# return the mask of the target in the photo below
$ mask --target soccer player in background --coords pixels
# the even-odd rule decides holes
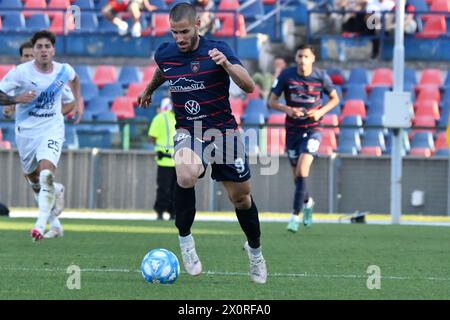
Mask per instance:
[[[179,231],[179,239],[184,267],[190,275],[199,275],[202,271],[202,265],[196,252],[194,239],[191,230],[196,211],[195,185],[199,178],[204,176],[207,166],[211,163],[213,179],[222,182],[235,209],[239,223],[247,238],[244,247],[250,259],[250,278],[257,283],[265,283],[267,276],[266,264],[261,251],[260,238],[260,226],[257,208],[251,196],[250,173],[247,156],[228,100],[231,77],[242,90],[249,93],[254,90],[254,83],[246,70],[227,44],[221,41],[211,41],[199,35],[200,20],[194,7],[187,3],[179,3],[172,8],[169,15],[171,31],[175,41],[163,43],[157,50],[154,58],[158,65],[152,80],[139,98],[139,105],[145,107],[149,106],[153,92],[166,81],[168,81],[175,112],[177,133],[175,137],[175,150],[174,157],[177,176],[177,185],[175,191],[175,223]],[[216,161],[209,161],[213,158],[205,155],[207,148],[214,150]],[[208,136],[212,129],[220,134],[220,138]],[[218,142],[226,133],[230,133],[220,147]],[[230,160],[221,163],[217,158]]]
[[[303,211],[303,225],[308,228],[312,225],[312,216],[314,201],[308,192],[309,174],[310,168],[319,148],[321,140],[321,131],[318,126],[322,117],[339,103],[339,97],[329,77],[324,71],[314,68],[315,56],[312,46],[308,45],[302,45],[297,48],[295,59],[297,66],[284,69],[273,84],[269,102],[270,107],[286,113],[286,148],[293,171],[295,180],[295,189],[292,215],[287,227],[288,231],[297,232],[299,225],[299,213]],[[324,93],[328,95],[330,99],[325,105],[321,105],[321,98]],[[279,103],[279,97],[284,93],[286,104]]]
[[[48,232],[44,234],[44,238],[54,238],[63,236],[63,229],[58,217],[62,212],[64,208],[64,186],[60,183],[54,181],[55,191],[55,202],[48,223],[50,224],[50,228]],[[71,89],[66,85],[63,90],[62,99],[62,112],[64,116],[70,113],[74,109],[75,103]],[[34,59],[32,42],[29,40],[19,46],[20,64],[30,61]],[[4,106],[3,111],[5,118],[11,118],[15,112],[15,105],[7,105],[9,106]],[[36,188],[37,186],[32,183],[28,178],[26,172],[24,175],[32,188],[36,202],[38,203],[38,196],[40,188]]]
[[[53,210],[55,204],[55,192],[54,175],[61,153],[64,137],[64,120],[61,110],[61,105],[64,88],[67,83],[74,95],[74,114],[79,122],[83,112],[79,104],[80,96],[80,88],[78,76],[70,65],[54,62],[56,36],[45,29],[34,34],[31,40],[33,47],[34,60],[21,64],[10,71],[0,83],[0,103],[5,105],[16,104],[17,111],[15,123],[16,137],[16,142],[23,169],[38,199],[39,214],[35,225],[31,232],[31,236],[35,241],[43,239],[47,221],[57,212]],[[13,91],[20,96],[26,95],[26,99],[19,99],[9,96],[8,93]]]

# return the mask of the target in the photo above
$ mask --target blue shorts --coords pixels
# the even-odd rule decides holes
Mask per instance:
[[[296,130],[294,134],[290,132],[286,134],[286,149],[288,156],[290,162],[292,166],[297,166],[298,159],[302,153],[307,153],[316,156],[319,148],[322,137],[321,129],[315,128],[307,128],[305,129],[300,129]]]
[[[188,148],[194,151],[201,159],[205,170],[199,178],[202,178],[205,174],[208,164],[211,164],[212,171],[211,176],[214,180],[219,181],[246,182],[251,177],[247,154],[245,152],[244,145],[239,131],[235,131],[233,134],[225,135],[221,138],[215,139],[195,138],[191,135],[178,131],[174,138],[174,147],[175,153],[182,148]]]

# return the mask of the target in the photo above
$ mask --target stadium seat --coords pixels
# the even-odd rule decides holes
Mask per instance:
[[[432,150],[429,148],[416,147],[412,147],[410,151],[409,155],[413,156],[430,157],[431,157],[432,153]]]
[[[65,139],[63,145],[63,149],[77,149],[79,148],[79,144],[78,137],[76,130],[76,126],[66,124],[65,127]]]
[[[440,87],[442,83],[441,71],[438,69],[424,69],[422,73],[419,84],[419,89],[423,86],[427,86]]]
[[[109,83],[113,83],[117,82],[117,77],[116,68],[113,66],[104,65],[100,66],[97,66],[93,78],[93,83],[94,83],[100,88],[102,88],[105,84]]]
[[[431,3],[431,5],[429,9],[431,11],[437,11],[450,12],[450,1],[446,0],[432,0]]]
[[[8,150],[12,149],[12,146],[10,141],[0,141],[0,150]]]
[[[343,85],[345,81],[345,77],[341,69],[335,68],[328,68],[327,70],[327,74],[328,74],[333,83],[333,84],[341,86]]]
[[[386,144],[384,134],[382,129],[366,129],[366,130],[363,136],[363,147],[379,147],[381,152],[385,151],[386,149]]]
[[[371,115],[375,115],[375,116],[384,114],[384,101],[382,100],[375,100],[372,102],[370,102],[370,104],[367,108],[367,116]]]
[[[333,150],[330,146],[322,144],[320,144],[319,147],[318,151],[318,155],[331,156],[333,154]]]
[[[272,128],[268,127],[266,133],[267,131],[267,154],[270,155],[274,156],[275,155],[279,155],[283,154],[285,150],[286,136],[285,128]]]
[[[440,132],[437,135],[435,143],[435,148],[438,149],[448,148],[450,147],[450,143],[447,142],[447,139],[446,132],[444,131]]]
[[[21,9],[23,6],[23,4],[21,0],[1,0],[0,3],[0,10],[5,9]]]
[[[423,100],[434,100],[438,103],[440,103],[441,97],[440,95],[440,91],[438,87],[434,87],[424,86],[426,87],[421,87],[417,95],[416,102]]]
[[[410,85],[412,84],[414,87],[417,83],[417,80],[415,71],[413,69],[409,68],[405,68],[404,71],[404,85],[406,86],[407,84]]]
[[[87,102],[88,102],[93,98],[98,96],[99,95],[99,91],[96,85],[92,83],[84,82],[83,81],[80,85],[80,89],[81,95],[85,100]]]
[[[69,0],[50,0],[47,7],[49,9],[66,9],[70,7],[71,5],[71,1]],[[80,9],[82,9],[81,6]]]
[[[240,8],[240,12],[243,16],[245,19],[245,21],[254,21],[260,19],[264,14],[264,6],[261,0],[256,0],[252,2],[250,1],[249,0],[248,5],[245,6],[241,5]]]
[[[408,0],[408,3],[414,6],[414,10],[417,11],[429,11],[429,7],[426,0]]]
[[[245,105],[249,103],[247,102],[252,99],[261,99],[261,89],[259,85],[255,84],[255,86],[253,92],[247,94],[246,97],[245,101]]]
[[[365,155],[380,156],[382,155],[382,151],[380,147],[376,146],[363,146],[361,150],[360,154]]]
[[[387,68],[378,68],[373,71],[373,75],[372,80],[370,86],[372,87],[379,86],[388,87],[392,87],[393,83],[393,79],[392,70]]]
[[[328,114],[325,114],[321,121],[321,125],[322,125],[326,128],[333,130],[336,133],[334,134],[339,134],[340,131],[339,126],[339,120],[338,115],[334,114],[326,113]]]
[[[284,125],[286,121],[286,114],[282,113],[280,114],[270,114],[267,122],[268,124],[279,125]]]
[[[446,101],[450,101],[450,86],[445,88],[443,94],[441,98],[441,103],[445,102]]]
[[[341,123],[344,117],[352,115],[359,115],[363,121],[366,117],[366,112],[364,104],[365,103],[361,100],[346,100],[340,116]]]
[[[421,116],[428,116],[432,117],[436,120],[439,120],[440,117],[439,106],[435,100],[419,100],[421,101],[416,101],[415,106],[415,115],[416,117]]]
[[[86,107],[86,111],[90,112],[95,119],[97,115],[101,113],[110,111],[109,108],[109,100],[103,97],[96,96],[89,100]]]
[[[25,0],[23,8],[26,9],[45,9],[47,8],[47,4],[45,0]],[[23,10],[22,12],[25,18],[27,18],[31,16],[32,15],[40,13],[44,13],[44,11],[36,10]]]
[[[365,104],[367,101],[367,99],[366,86],[362,84],[350,84],[346,86],[345,100],[363,100]]]
[[[436,38],[442,35],[445,35],[447,31],[446,28],[446,21],[445,16],[431,15],[429,16],[428,16],[425,22],[425,25],[422,32],[417,33],[414,35],[418,38],[427,38],[431,39]]]
[[[250,101],[249,99],[247,106],[246,105],[244,116],[247,117],[247,115],[254,114],[261,114],[264,118],[268,118],[269,114],[269,113],[266,100],[262,99],[251,99]]]
[[[232,111],[232,112],[235,116],[239,114],[239,118],[243,113],[244,115],[244,101],[242,100],[243,99],[230,97],[229,102],[230,100],[230,104]]]
[[[136,102],[137,104],[137,99],[140,94],[146,89],[147,85],[146,83],[130,83],[130,84],[127,91],[126,96],[134,99]]]
[[[413,120],[413,126],[422,127],[426,127],[426,129],[422,129],[414,128],[412,129],[411,136],[412,136],[417,132],[429,132],[433,133],[435,131],[436,121],[433,116],[425,115],[417,115]]]
[[[80,79],[80,83],[86,83],[93,84],[92,80],[91,73],[88,66],[84,65],[73,65],[74,69]]]
[[[159,9],[168,9],[168,7],[165,1],[163,0],[152,0],[151,3],[151,5],[153,5],[157,7]]]
[[[14,68],[15,68],[15,65],[11,64],[3,64],[5,65],[0,65],[0,79],[4,79],[3,78],[8,72]]]
[[[116,97],[123,96],[123,91],[122,86],[118,83],[108,83],[103,86],[99,91],[99,96],[100,96],[106,99],[110,102],[112,102]]]
[[[25,20],[24,15],[20,12],[8,12],[8,14],[2,14],[2,31],[5,32],[12,32],[23,31],[25,28]]]
[[[47,14],[43,13],[37,13],[30,15],[26,20],[26,29],[30,31],[35,32],[45,29],[48,29],[50,26],[50,20]]]
[[[414,148],[428,148],[432,151],[434,151],[434,141],[432,133],[428,132],[418,132],[412,137],[411,144],[411,149]]]
[[[117,115],[114,113],[110,111],[106,111],[101,113],[100,113],[95,116],[95,120],[99,122],[110,122],[108,123],[101,123],[97,124],[94,128],[94,130],[99,131],[108,131],[112,133],[119,133],[120,131]]]
[[[134,100],[133,98],[125,97],[117,97],[113,102],[111,108],[111,112],[115,113],[118,119],[126,119],[133,118],[135,117],[134,104]]]
[[[323,129],[322,132],[322,139],[321,144],[326,145],[324,146],[329,146],[331,147],[333,151],[337,149],[337,142],[336,135],[333,129]]]
[[[152,14],[152,22],[151,27],[153,36],[163,36],[169,33],[170,32],[169,15],[166,13],[156,13]]]
[[[145,83],[149,83],[152,79],[156,69],[157,69],[157,65],[156,64],[152,64],[148,66],[143,68],[142,71],[143,75],[142,82]]]
[[[75,0],[74,5],[75,5],[79,6],[81,10],[88,10],[95,9],[95,5],[93,0]],[[153,4],[153,1],[152,2]]]
[[[75,22],[74,18],[72,14],[67,12],[66,13],[57,11],[51,12],[49,10],[48,14],[51,20],[51,24],[49,29],[56,34],[59,35],[65,34],[65,27],[67,32],[73,31],[75,28]]]
[[[450,149],[448,148],[442,148],[440,149],[436,149],[434,156],[441,156],[450,157]]]
[[[350,73],[349,78],[347,83],[349,84],[353,84],[364,85],[368,84],[368,80],[367,71],[365,68],[352,68],[350,71]]]
[[[350,115],[352,116],[348,116],[344,117],[341,123],[340,132],[341,136],[344,132],[344,136],[346,132],[355,131],[359,133],[357,134],[362,134],[364,131],[363,126],[362,128],[363,122],[359,115]]]
[[[81,13],[80,20],[80,29],[74,28],[76,29],[71,30],[72,33],[94,33],[98,32],[99,26],[98,21],[97,14],[93,12],[86,12],[82,11]]]
[[[77,134],[80,148],[99,148],[108,149],[112,147],[112,133],[107,130],[102,131],[91,129],[77,129]]]
[[[238,0],[221,0],[219,1],[218,10],[234,10],[239,9],[240,5]]]
[[[236,19],[234,13],[223,13],[218,12],[215,16],[221,21],[221,25],[220,29],[215,31],[212,35],[219,37],[235,37],[233,36],[241,37],[246,36],[246,32],[245,21],[243,14],[238,14]]]
[[[130,83],[136,82],[140,82],[140,76],[139,72],[137,68],[133,66],[123,66],[119,74],[118,82],[124,87],[128,87]]]

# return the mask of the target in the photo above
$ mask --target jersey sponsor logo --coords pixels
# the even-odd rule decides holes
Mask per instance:
[[[197,101],[193,100],[190,100],[185,103],[185,109],[189,114],[194,115],[198,114],[200,111],[200,105]]]
[[[181,77],[175,81],[169,80],[169,91],[172,92],[187,92],[206,89],[205,88],[204,81],[197,81],[185,78],[186,77]]]
[[[172,67],[167,67],[169,68],[163,68],[163,72],[166,72],[172,69]]]
[[[64,82],[60,80],[59,79],[56,83],[56,85],[58,88],[63,86],[64,84]]]
[[[200,69],[200,62],[198,61],[192,61],[191,64],[191,70],[195,73],[197,73]]]
[[[174,137],[174,141],[177,142],[178,142],[185,139],[189,138],[189,135],[185,133],[180,133],[178,134]]]
[[[305,94],[295,94],[293,93],[290,95],[291,101],[299,103],[312,103],[316,102],[317,97],[316,96],[312,96]]]

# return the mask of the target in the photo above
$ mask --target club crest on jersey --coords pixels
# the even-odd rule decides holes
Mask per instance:
[[[306,90],[307,88],[307,92],[313,92],[315,88],[313,87],[315,86],[307,86]]]
[[[63,81],[60,81],[60,80],[56,82],[56,86],[59,87],[63,86],[64,82],[63,84]]]
[[[192,72],[197,73],[199,71],[200,67],[200,62],[198,61],[192,61],[191,64],[191,68]]]

